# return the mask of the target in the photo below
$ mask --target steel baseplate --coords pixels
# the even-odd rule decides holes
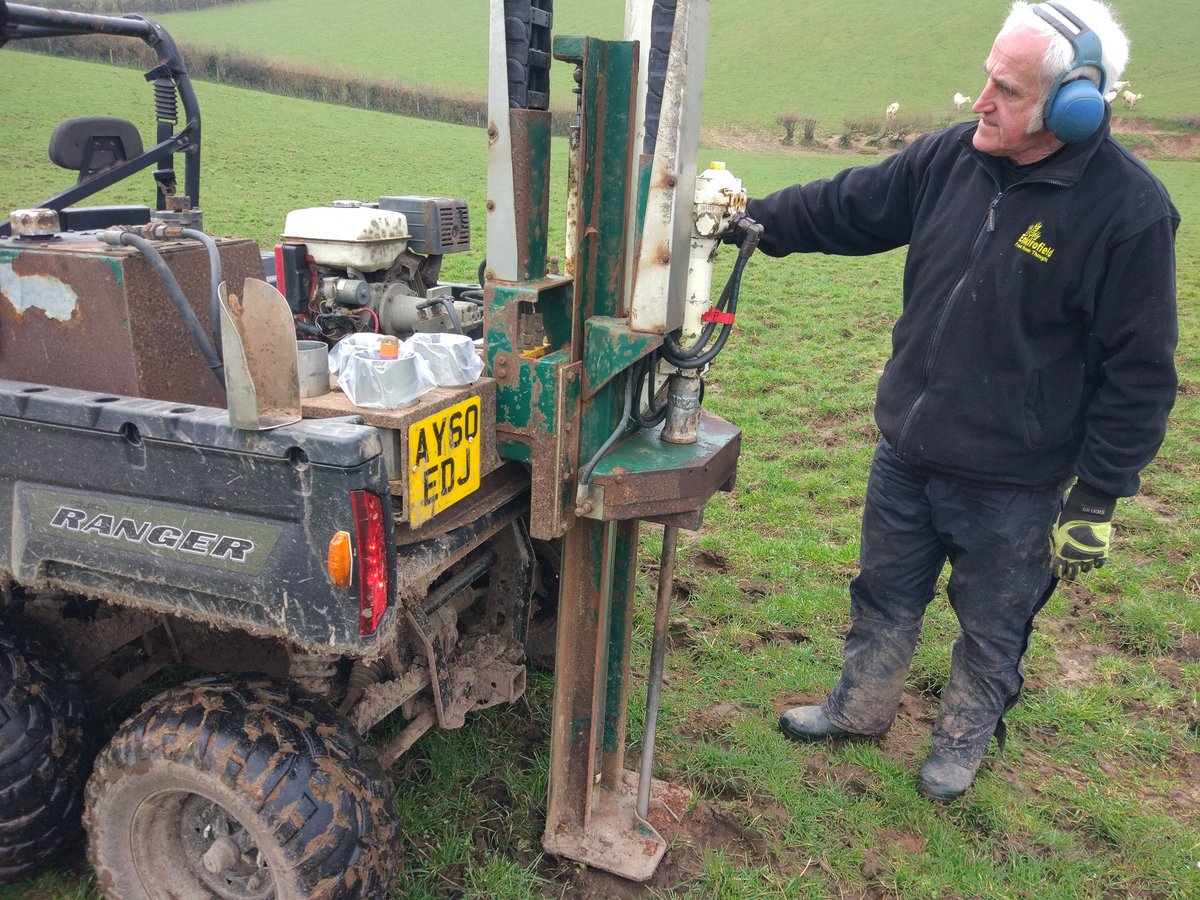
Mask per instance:
[[[590,503],[581,509],[586,517],[603,521],[638,519],[671,523],[693,530],[699,528],[701,512],[716,491],[730,491],[734,486],[740,449],[741,429],[706,410],[701,410],[697,442],[690,444],[671,444],[661,440],[662,425],[632,433],[598,462],[585,496]]]
[[[676,783],[652,779],[648,820],[640,819],[636,811],[638,775],[631,771],[623,771],[620,783],[613,787],[597,786],[591,796],[591,806],[587,822],[582,831],[572,830],[565,824],[553,829],[549,822],[542,843],[547,852],[583,862],[588,865],[636,882],[647,882],[654,874],[667,849],[668,841],[661,833],[667,826],[678,822],[693,796],[688,789]]]

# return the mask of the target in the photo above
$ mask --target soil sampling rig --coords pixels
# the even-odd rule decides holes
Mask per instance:
[[[677,530],[699,528],[706,501],[734,484],[741,432],[701,407],[703,374],[727,339],[758,226],[739,220],[737,263],[716,304],[710,301],[714,256],[746,201],[739,182],[719,166],[696,174],[708,0],[628,0],[624,40],[551,35],[551,0],[491,0],[486,258],[477,286],[439,281],[443,254],[469,249],[467,204],[450,198],[394,195],[290,213],[274,254],[244,240],[208,236],[200,210],[200,113],[176,42],[150,19],[86,15],[0,2],[2,41],[107,33],[142,40],[158,57],[150,71],[157,135],[148,149],[132,122],[104,117],[70,119],[53,130],[50,157],[79,176],[72,188],[11,215],[0,231],[0,789],[0,882],[22,878],[65,846],[82,816],[100,885],[110,897],[386,897],[402,860],[387,768],[430,727],[460,728],[470,712],[521,697],[529,657],[554,655],[555,673],[545,850],[640,881],[651,877],[667,846],[653,824],[688,794],[651,776]],[[636,548],[643,521],[663,526],[663,546],[640,771],[624,770]],[[549,80],[552,57],[573,66],[576,107],[569,137],[566,243],[560,274],[548,256],[551,130]],[[87,708],[104,709],[174,664],[212,673],[161,692],[118,728],[98,754]],[[78,205],[103,188],[145,169],[153,172],[155,207]],[[386,718],[390,737],[363,741]],[[343,390],[330,390],[329,354]]]

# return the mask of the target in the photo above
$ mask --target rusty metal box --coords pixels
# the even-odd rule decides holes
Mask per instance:
[[[65,234],[50,240],[0,239],[0,378],[183,403],[224,406],[225,398],[160,279],[140,253],[131,247],[112,248],[85,234]],[[167,241],[156,245],[171,268],[206,332],[211,336],[209,258],[203,246],[193,241]],[[223,276],[231,292],[239,293],[246,277],[263,277],[258,246],[245,239],[220,239]]]

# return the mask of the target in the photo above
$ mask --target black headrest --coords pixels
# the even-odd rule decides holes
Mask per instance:
[[[141,154],[143,147],[139,132],[131,122],[117,117],[96,116],[67,119],[60,123],[51,135],[49,146],[49,157],[56,165],[74,171],[80,171],[86,166],[90,172],[97,172]]]

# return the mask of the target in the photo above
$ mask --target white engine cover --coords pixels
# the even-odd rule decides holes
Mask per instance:
[[[409,235],[404,213],[367,207],[317,207],[295,210],[287,214],[283,237],[285,241],[304,243],[317,265],[341,268],[353,267],[363,272],[372,272],[388,268],[406,249]]]

